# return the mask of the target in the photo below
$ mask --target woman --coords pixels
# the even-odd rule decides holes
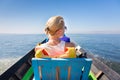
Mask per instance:
[[[35,50],[36,52],[35,57],[45,57],[49,56],[47,57],[58,58],[56,57],[63,58],[76,57],[75,54],[75,47],[74,49],[75,45],[71,42],[67,43],[67,42],[61,40],[60,38],[64,35],[65,29],[66,28],[65,25],[63,17],[59,16],[54,16],[52,17],[48,20],[46,24],[45,31],[48,36],[49,39],[48,42],[45,43],[40,45],[41,46],[36,46]],[[72,49],[72,53],[70,56],[70,52],[69,49]],[[68,49],[67,50],[67,51],[64,50]]]

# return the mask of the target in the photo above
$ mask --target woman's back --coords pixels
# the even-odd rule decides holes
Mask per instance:
[[[48,36],[49,39],[47,43],[41,45],[39,46],[41,47],[36,47],[36,51],[38,48],[40,49],[44,49],[41,51],[46,52],[47,52],[50,57],[58,57],[65,58],[69,57],[69,53],[66,54],[65,52],[65,48],[68,47],[75,47],[73,43],[69,42],[68,43],[63,41],[59,38],[61,38],[62,35],[63,37],[66,28],[63,17],[59,16],[54,16],[52,17],[47,21],[45,31]]]

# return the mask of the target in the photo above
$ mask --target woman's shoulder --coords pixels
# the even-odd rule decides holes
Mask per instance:
[[[46,44],[44,43],[42,44],[40,44],[35,46],[35,50],[40,49],[44,49],[46,46]]]
[[[75,47],[75,44],[72,42],[66,42],[65,45],[65,47]]]

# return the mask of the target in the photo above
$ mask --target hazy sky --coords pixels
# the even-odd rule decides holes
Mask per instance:
[[[33,34],[37,34],[45,32],[43,31],[46,21],[52,16],[59,15],[64,17],[66,24],[66,25],[68,28],[67,33],[108,33],[112,34],[111,33],[115,34],[118,33],[120,34],[120,0],[0,0],[0,33],[18,33]]]

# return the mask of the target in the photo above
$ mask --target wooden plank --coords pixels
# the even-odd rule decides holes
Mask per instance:
[[[51,64],[49,65],[48,63],[48,66],[44,66],[41,68],[42,74],[42,79],[45,80],[56,80],[56,67],[55,66],[51,66]]]
[[[110,80],[120,80],[120,75],[106,65],[98,59],[96,58],[91,54],[87,54],[88,59],[89,58],[92,58],[93,60],[93,64],[97,69],[102,71],[104,73],[104,77],[105,76]],[[102,79],[102,76],[101,77]],[[104,79],[103,78],[103,80],[104,80]]]
[[[89,75],[89,79],[87,80],[97,80],[97,79],[92,71],[90,71]]]
[[[86,80],[88,79],[88,75],[90,70],[91,62],[92,62],[91,59],[80,58],[68,59],[54,58],[50,59],[46,58],[33,58],[32,61],[33,68],[34,70],[35,78],[36,80],[40,80],[40,76],[37,74],[39,74],[38,69],[39,65],[41,67],[42,77],[43,80],[54,80],[58,79],[63,80],[68,80],[68,78],[71,80],[79,80],[81,75],[82,75],[82,76],[81,80]],[[56,78],[56,68],[59,67],[59,68],[60,73],[59,71],[59,76],[60,77]],[[68,73],[69,71],[69,67],[71,67],[71,68],[70,71],[71,69],[70,73]],[[84,67],[83,74],[82,72],[83,66]],[[69,77],[70,74],[70,79]]]
[[[97,68],[96,67],[96,66],[92,64],[91,69],[91,70],[95,76],[100,70]]]
[[[65,66],[60,66],[60,70],[59,70],[60,72],[59,76],[59,80],[67,80],[68,78],[68,66],[69,68],[68,64],[67,66],[63,64],[61,64]]]
[[[72,80],[76,80],[80,79],[80,78],[83,74],[82,73],[82,69],[84,66],[84,61],[81,60],[80,64],[79,62],[70,62],[72,63],[71,68],[71,72],[70,79]]]
[[[94,76],[98,79],[104,74],[102,71],[100,71]]]
[[[84,65],[83,78],[82,79],[84,80],[88,80],[88,76],[91,66],[92,62],[91,59],[86,59],[85,65]]]
[[[30,79],[33,74],[33,70],[31,66],[28,71],[26,73],[22,79],[23,80],[30,80]]]
[[[39,69],[37,65],[38,65],[37,61],[32,60],[34,61],[32,61],[32,66],[34,70],[34,76],[35,74],[34,78],[35,76],[35,80],[40,80]]]

